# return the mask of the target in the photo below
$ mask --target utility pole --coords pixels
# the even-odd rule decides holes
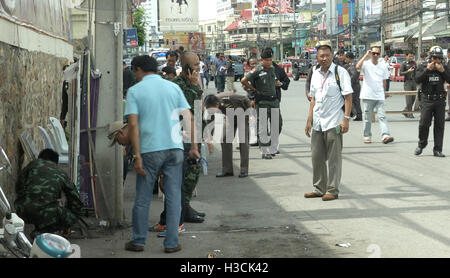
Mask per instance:
[[[96,191],[98,194],[98,209],[100,219],[108,220],[113,227],[118,225],[123,219],[123,160],[122,147],[117,145],[113,147],[109,147],[107,136],[108,126],[111,122],[123,119],[123,106],[122,101],[123,97],[122,86],[122,55],[123,43],[122,38],[123,30],[122,21],[123,11],[127,7],[123,7],[124,1],[120,0],[96,0],[95,3],[95,68],[100,70],[102,74],[99,90],[99,97],[97,121],[97,127],[95,137],[94,163],[96,167]]]
[[[357,53],[359,53],[359,17],[359,0],[356,0],[355,3],[356,7],[355,14],[355,21],[354,19],[355,25],[355,37],[354,35],[355,43],[354,41],[355,48]]]
[[[419,8],[419,28],[418,33],[419,31],[418,38],[418,53],[416,53],[420,56],[417,57],[420,57],[421,52],[422,54],[422,36],[423,18],[423,14],[421,1],[420,2],[419,0],[418,5],[421,5],[421,6],[417,8]]]
[[[297,36],[296,19],[296,11],[295,0],[292,0],[292,5],[294,12],[294,43],[294,57],[297,57],[298,53],[297,44]]]
[[[381,43],[381,56],[379,57],[383,57],[382,55],[384,55],[385,46],[384,23],[384,7],[383,2],[385,1],[381,1],[381,16],[380,27]]]
[[[281,6],[281,1],[278,2],[279,6],[279,11],[280,25],[279,29],[280,39],[280,49],[279,47],[280,54],[279,52],[280,61],[284,60],[283,59],[283,45],[282,28],[282,23]]]
[[[313,27],[313,9],[312,0],[310,0],[310,46],[313,47],[314,47],[313,44],[313,31],[312,33]]]

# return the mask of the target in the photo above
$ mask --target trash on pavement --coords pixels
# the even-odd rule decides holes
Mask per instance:
[[[336,244],[336,246],[347,248],[351,246],[351,244],[349,243],[339,243],[341,244]]]

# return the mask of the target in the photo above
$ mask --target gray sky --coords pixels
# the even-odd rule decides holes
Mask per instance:
[[[201,20],[214,19],[216,16],[216,0],[199,0],[199,20]]]

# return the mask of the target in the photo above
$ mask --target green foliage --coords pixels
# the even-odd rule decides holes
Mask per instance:
[[[137,29],[138,40],[138,44],[139,46],[143,46],[146,39],[146,35],[145,30],[147,23],[146,21],[145,10],[143,7],[138,7],[134,13],[133,16],[134,20],[133,25],[133,27]]]

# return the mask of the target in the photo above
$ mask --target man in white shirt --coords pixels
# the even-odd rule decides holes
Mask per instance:
[[[317,60],[321,67],[316,69],[312,73],[310,94],[311,100],[307,124],[305,130],[307,137],[311,137],[312,163],[313,169],[313,185],[315,188],[312,193],[306,193],[303,197],[308,198],[322,197],[322,201],[330,201],[338,198],[342,167],[342,153],[343,141],[342,134],[348,132],[352,101],[352,92],[351,79],[347,71],[343,67],[335,65],[332,61],[333,57],[332,52],[331,43],[326,42],[320,42],[317,48]],[[343,105],[345,108],[345,113],[343,110]]]
[[[381,132],[382,142],[385,144],[392,142],[394,139],[390,134],[388,127],[388,124],[385,111],[385,101],[386,79],[390,77],[390,73],[385,66],[383,62],[379,62],[379,58],[381,54],[381,48],[376,46],[371,48],[360,60],[356,66],[356,70],[361,70],[364,76],[360,97],[362,99],[364,106],[364,111],[363,115],[364,121],[364,143],[372,143],[371,139],[372,135],[371,131],[372,115],[375,109],[376,113],[377,111]],[[370,60],[365,61],[369,55],[372,56]]]

